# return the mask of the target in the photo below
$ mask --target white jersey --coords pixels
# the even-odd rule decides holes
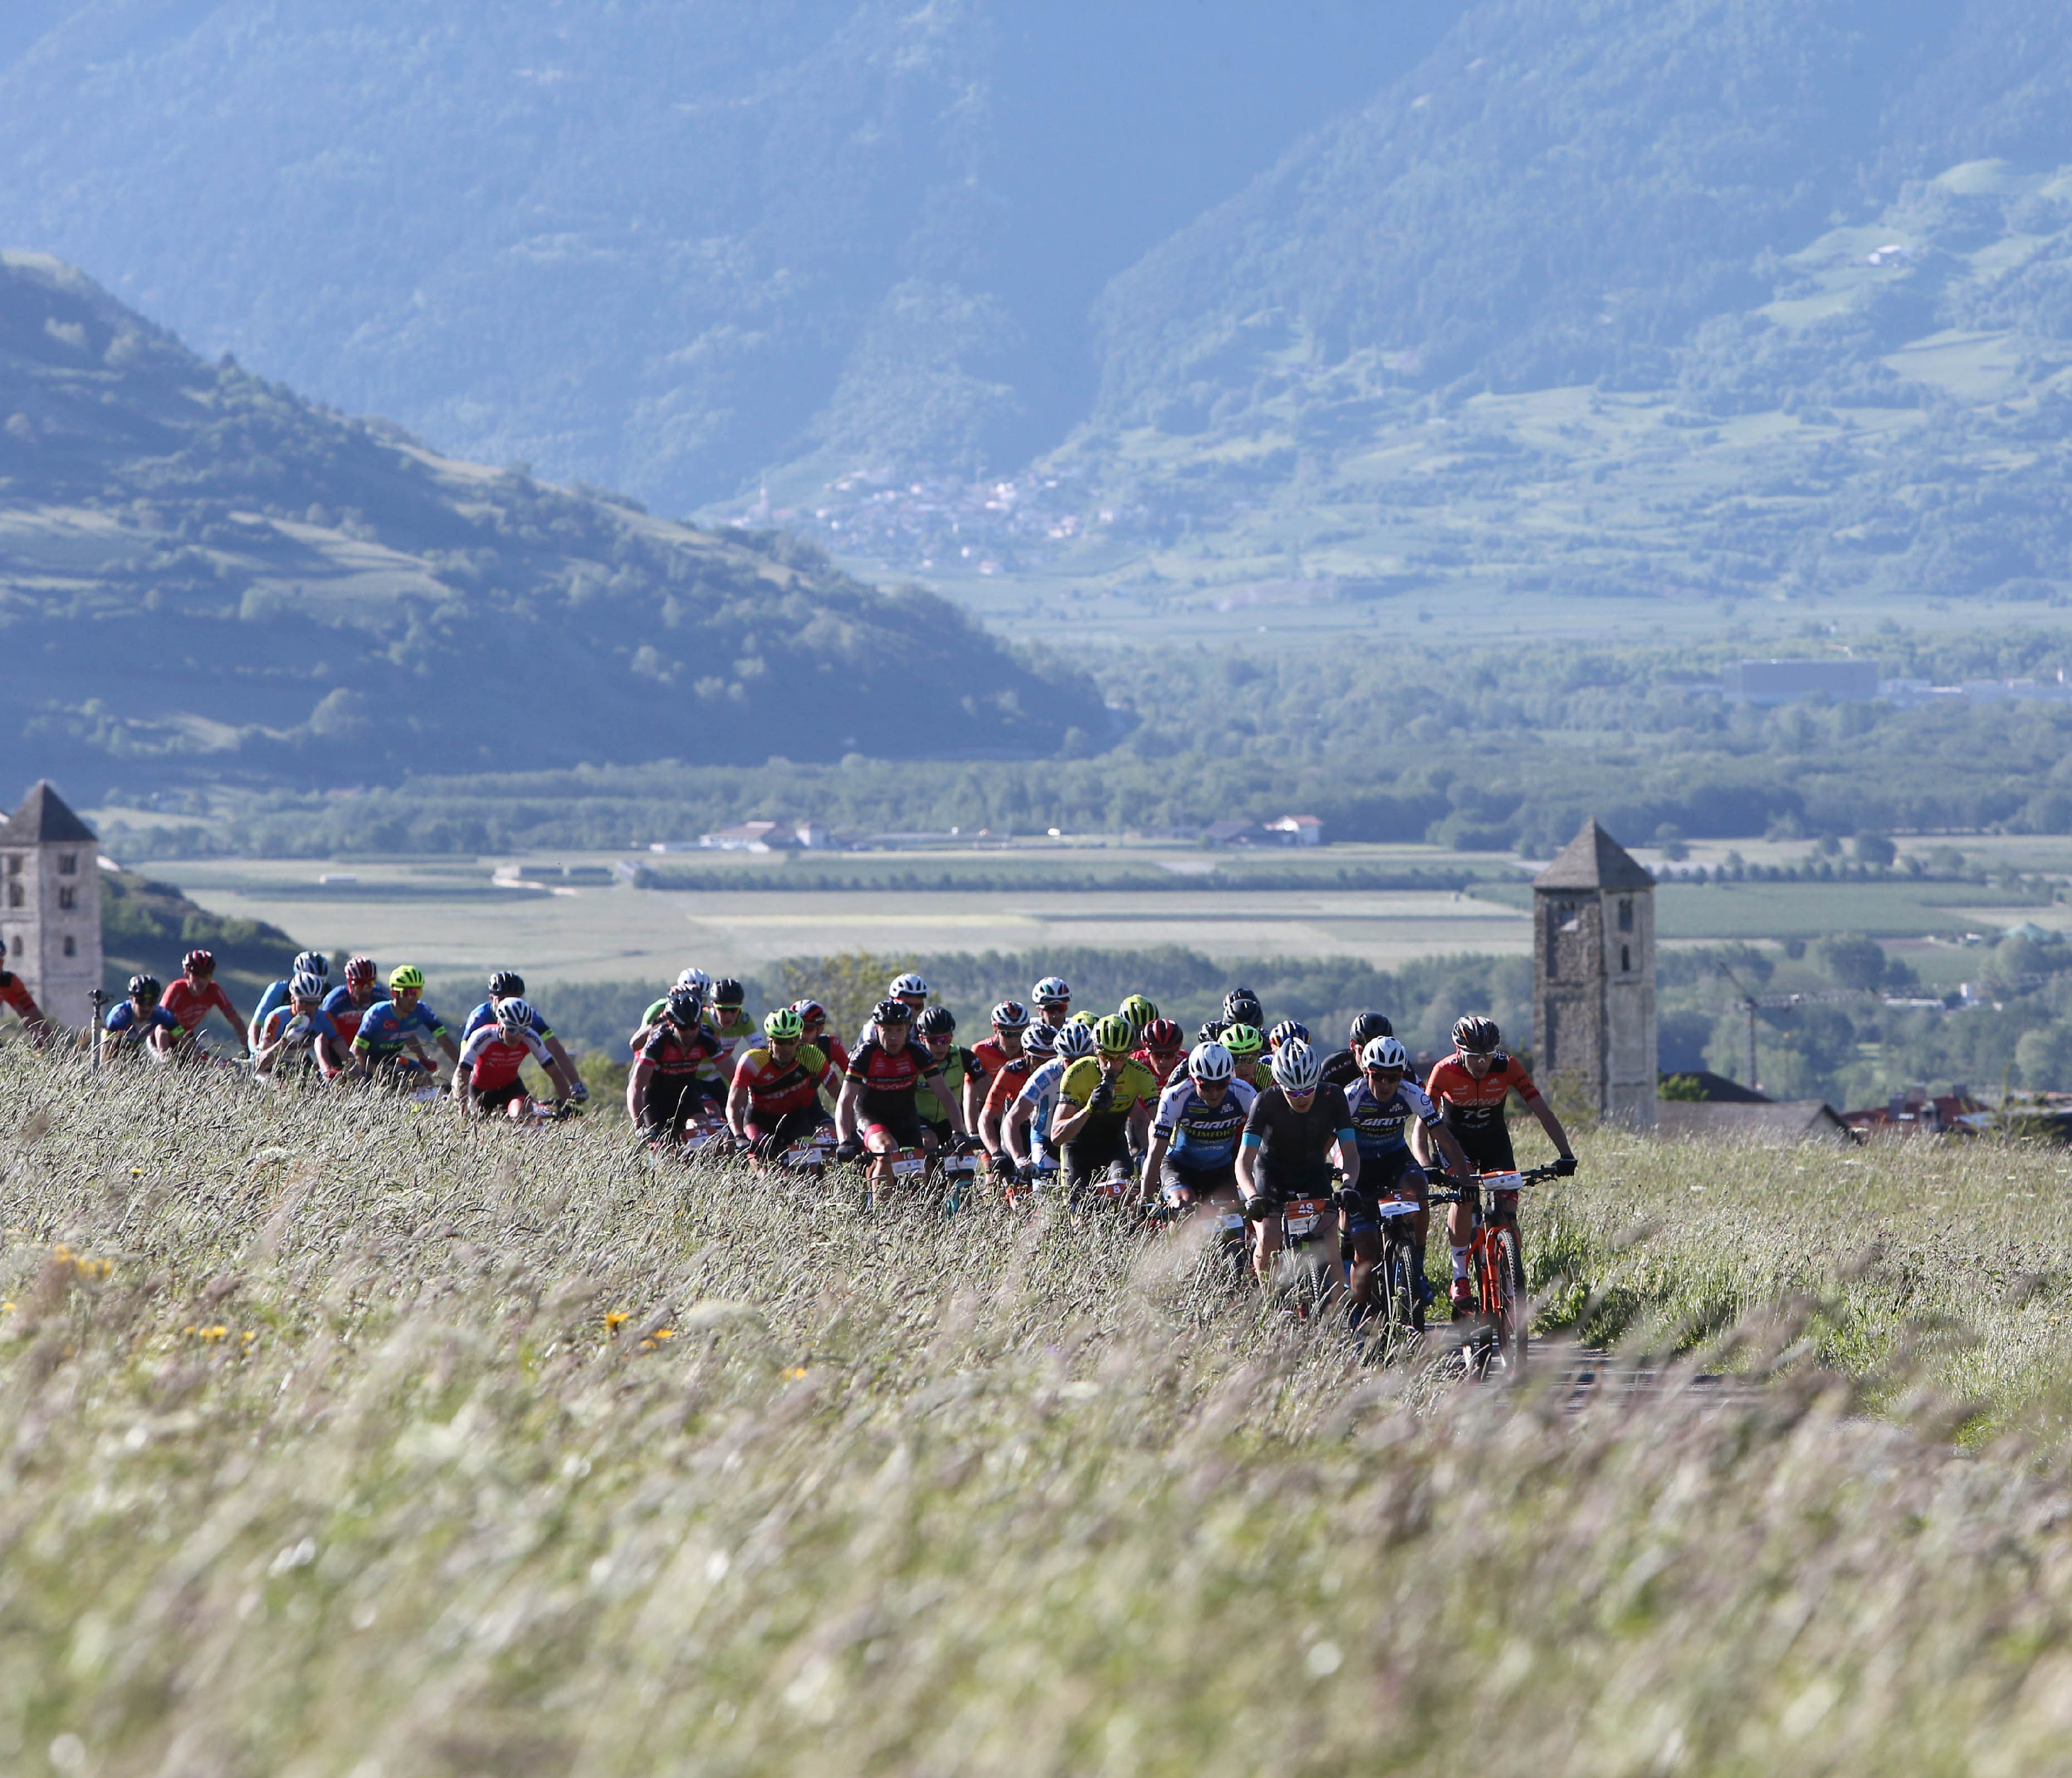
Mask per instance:
[[[460,1066],[471,1068],[492,1045],[516,1044],[523,1047],[534,1061],[545,1066],[549,1056],[545,1042],[536,1031],[529,1026],[519,1028],[514,1033],[506,1033],[500,1025],[493,1021],[479,1028],[467,1037],[459,1053]]]
[[[1056,1158],[1050,1149],[1049,1133],[1064,1073],[1069,1065],[1068,1058],[1052,1057],[1031,1073],[1017,1097],[1032,1107],[1030,1123],[1031,1159],[1039,1164],[1054,1164]]]

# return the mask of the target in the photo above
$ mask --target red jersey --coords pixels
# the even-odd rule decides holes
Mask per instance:
[[[746,1089],[751,1115],[759,1121],[773,1121],[794,1111],[805,1109],[816,1103],[819,1086],[831,1068],[828,1059],[815,1045],[801,1044],[790,1064],[780,1063],[773,1048],[763,1044],[743,1051],[734,1067],[734,1086]]]
[[[1526,1070],[1515,1057],[1500,1053],[1494,1056],[1489,1072],[1479,1081],[1469,1073],[1457,1053],[1436,1063],[1426,1085],[1427,1095],[1450,1124],[1471,1129],[1484,1128],[1501,1118],[1507,1094],[1515,1090],[1528,1106],[1540,1102],[1542,1096]]]
[[[1026,1053],[1006,1063],[1000,1071],[991,1076],[984,1105],[984,1115],[997,1117],[1004,1116],[1007,1107],[1038,1066],[1038,1058]]]
[[[845,1074],[849,1068],[849,1053],[842,1040],[831,1032],[824,1031],[820,1036],[807,1036],[804,1041],[820,1050],[828,1059],[836,1074]]]
[[[981,1080],[989,1082],[995,1079],[1001,1070],[1020,1059],[1019,1056],[1009,1057],[996,1039],[989,1038],[977,1044],[968,1053],[976,1066],[969,1070]]]
[[[1133,1059],[1141,1063],[1152,1072],[1161,1088],[1167,1085],[1185,1061],[1187,1052],[1183,1049],[1176,1049],[1166,1053],[1162,1061],[1158,1054],[1146,1047],[1133,1052]]]
[[[212,978],[199,985],[184,975],[173,980],[165,991],[161,1003],[186,1033],[196,1031],[212,1008],[220,1011],[234,1028],[239,1024],[232,1005],[224,988]]]
[[[23,979],[11,971],[0,969],[0,1002],[14,1009],[26,1024],[40,1021],[43,1016]]]
[[[911,1039],[901,1049],[894,1050],[882,1045],[874,1034],[853,1052],[845,1073],[847,1079],[861,1083],[866,1101],[875,1096],[912,1095],[924,1078],[940,1079],[944,1070],[925,1047]]]

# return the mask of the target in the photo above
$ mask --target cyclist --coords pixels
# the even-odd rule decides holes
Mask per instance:
[[[1006,1144],[1003,1123],[1015,1099],[1030,1077],[1051,1059],[1056,1034],[1048,1025],[1039,1021],[1030,1025],[1022,1036],[1022,1053],[1002,1064],[989,1078],[978,1124],[980,1140],[989,1156],[995,1176],[1010,1184],[1018,1176],[1019,1168]]]
[[[718,1108],[705,1078],[719,1049],[717,1042],[702,1020],[703,1004],[697,988],[680,983],[664,996],[660,1016],[643,1025],[627,1089],[629,1119],[652,1140],[672,1139],[701,1115],[713,1115]]]
[[[178,1022],[161,1004],[162,988],[156,977],[138,974],[128,979],[126,1000],[113,1008],[105,1016],[101,1041],[103,1061],[138,1045],[161,1060],[170,1054],[181,1030]]]
[[[992,1036],[981,1041],[968,1053],[971,1065],[965,1086],[966,1127],[978,1132],[984,1105],[993,1079],[1007,1064],[1022,1055],[1025,1037],[1030,1024],[1029,1013],[1021,1002],[1008,999],[994,1006],[989,1016]]]
[[[701,968],[689,967],[681,971],[672,988],[685,987],[693,989],[699,996],[701,1009],[709,1008],[714,983],[708,973]],[[663,995],[648,1005],[643,1015],[640,1025],[631,1041],[631,1049],[636,1056],[649,1030],[666,1017],[668,990],[665,990]]]
[[[1050,1178],[1057,1172],[1058,1157],[1051,1137],[1052,1121],[1058,1099],[1059,1085],[1067,1068],[1077,1060],[1092,1056],[1096,1046],[1092,1032],[1083,1025],[1068,1022],[1053,1032],[1051,1056],[1033,1070],[1013,1100],[1002,1122],[1002,1140],[1018,1176]]]
[[[1514,1090],[1538,1120],[1557,1152],[1556,1169],[1564,1176],[1574,1173],[1577,1164],[1565,1131],[1521,1063],[1500,1050],[1501,1033],[1494,1020],[1472,1014],[1459,1019],[1453,1029],[1453,1052],[1435,1064],[1424,1088],[1475,1173],[1511,1172],[1516,1167],[1504,1112],[1507,1096]],[[1449,1208],[1448,1231],[1453,1263],[1452,1300],[1456,1318],[1474,1312],[1473,1287],[1468,1278],[1468,1257],[1473,1219],[1470,1205],[1457,1202]]]
[[[532,1098],[521,1078],[522,1066],[528,1057],[542,1066],[555,1091],[557,1107],[569,1100],[572,1084],[567,1071],[549,1052],[536,1025],[534,1009],[520,996],[512,996],[495,1002],[491,1020],[467,1034],[456,1061],[451,1089],[464,1116],[493,1115],[500,1110],[514,1118],[524,1115]]]
[[[974,1090],[980,1078],[972,1051],[955,1043],[956,1018],[948,1006],[936,1005],[926,1008],[915,1018],[914,1030],[942,1075],[942,1083],[963,1109],[962,1129],[969,1131]],[[915,1113],[941,1150],[965,1138],[953,1134],[949,1122],[931,1115],[937,1109],[935,1092],[925,1086],[916,1088]]]
[[[291,980],[288,1002],[269,1012],[261,1025],[260,1041],[253,1053],[254,1072],[261,1076],[271,1075],[299,1061],[301,1072],[306,1074],[313,1067],[326,1082],[335,1081],[351,1068],[351,1057],[335,1024],[321,1008],[326,992],[323,979],[312,973],[299,975]]]
[[[417,967],[405,964],[392,970],[388,978],[388,998],[378,1001],[364,1013],[351,1046],[354,1059],[361,1074],[394,1084],[413,1085],[437,1080],[439,1070],[426,1049],[426,1040],[436,1044],[451,1066],[458,1066],[459,1050],[436,1015],[421,1000],[425,976]]]
[[[1285,1018],[1266,1033],[1266,1046],[1269,1053],[1276,1053],[1289,1041],[1298,1041],[1308,1045],[1311,1042],[1310,1035],[1307,1027],[1298,1020]]]
[[[1142,1029],[1143,1045],[1133,1053],[1152,1071],[1162,1089],[1170,1084],[1186,1057],[1183,1033],[1179,1025],[1170,1019],[1154,1017]]]
[[[330,963],[323,953],[306,950],[295,956],[289,975],[270,983],[262,994],[247,1031],[248,1048],[257,1050],[262,1020],[273,1011],[288,1004],[292,981],[297,976],[313,975],[328,985]]]
[[[200,947],[187,952],[183,960],[183,974],[166,988],[161,1004],[181,1028],[181,1046],[188,1049],[212,1009],[220,1012],[238,1038],[241,1052],[244,1049],[248,1025],[221,985],[215,980],[216,960],[212,951]]]
[[[1392,1022],[1379,1012],[1367,1012],[1357,1015],[1351,1022],[1346,1048],[1330,1053],[1322,1061],[1323,1079],[1349,1092],[1362,1077],[1363,1051],[1376,1038],[1394,1037]]]
[[[1241,987],[1232,989],[1225,996],[1221,1018],[1225,1025],[1244,1025],[1263,1032],[1266,1027],[1262,1005],[1257,996],[1249,988]]]
[[[1361,1160],[1344,1092],[1321,1081],[1321,1063],[1309,1044],[1293,1040],[1275,1052],[1272,1065],[1273,1084],[1258,1093],[1248,1114],[1235,1168],[1246,1215],[1256,1224],[1254,1266],[1262,1281],[1267,1278],[1273,1256],[1282,1246],[1280,1207],[1294,1197],[1330,1198],[1334,1193],[1330,1165],[1335,1155],[1347,1193],[1358,1191]]]
[[[1413,1278],[1420,1302],[1429,1302],[1430,1291],[1423,1271],[1429,1217],[1425,1174],[1436,1148],[1443,1156],[1446,1171],[1464,1176],[1468,1170],[1467,1158],[1415,1078],[1406,1078],[1410,1066],[1408,1051],[1392,1034],[1371,1038],[1359,1057],[1363,1074],[1346,1097],[1362,1164],[1356,1201],[1349,1194],[1346,1232],[1351,1249],[1350,1288],[1356,1316],[1370,1307],[1373,1268],[1379,1254],[1379,1200],[1403,1185],[1412,1188],[1420,1205],[1413,1222]]]
[[[490,998],[471,1010],[462,1026],[462,1043],[485,1025],[495,1022],[496,1004],[507,998],[524,998],[526,986],[521,976],[513,970],[502,969],[493,972],[488,983]],[[571,1083],[569,1097],[578,1103],[586,1103],[590,1094],[574,1060],[552,1031],[536,1004],[528,1002],[532,1030],[541,1041],[549,1056],[560,1066],[564,1078]]]
[[[1049,975],[1037,982],[1032,988],[1030,996],[1040,1018],[1055,1030],[1067,1022],[1070,1013],[1071,993],[1069,986],[1060,976]]]
[[[927,1007],[931,992],[929,984],[917,973],[908,971],[896,976],[886,988],[887,997],[898,1000],[907,1008],[912,1021],[917,1021]]]
[[[1236,1079],[1257,1090],[1271,1082],[1261,1081],[1257,1073],[1265,1043],[1256,1027],[1243,1022],[1225,1025],[1219,1040],[1232,1055]]]
[[[0,966],[0,1004],[14,1011],[33,1039],[40,1041],[54,1034],[55,1028],[38,1006],[23,979],[15,973]]]
[[[374,959],[363,955],[352,958],[345,966],[343,985],[330,991],[323,1004],[323,1008],[347,1045],[356,1037],[366,1014],[379,1001],[378,971]]]
[[[1236,1080],[1231,1053],[1220,1043],[1206,1042],[1186,1057],[1186,1070],[1161,1094],[1153,1122],[1140,1198],[1146,1201],[1162,1190],[1171,1194],[1182,1209],[1206,1202],[1234,1206],[1239,1202],[1235,1163],[1241,1134],[1256,1094],[1251,1087]]]
[[[707,999],[708,1026],[722,1047],[715,1064],[715,1078],[730,1082],[734,1053],[742,1041],[753,1043],[763,1033],[745,1013],[745,989],[740,982],[729,977],[715,980]]]
[[[773,1159],[833,1122],[821,1103],[819,1089],[831,1071],[830,1061],[821,1049],[804,1041],[804,1020],[791,1008],[779,1008],[764,1017],[762,1044],[744,1049],[735,1064],[726,1108],[727,1122],[736,1138],[767,1159]]]
[[[1129,1055],[1135,1036],[1127,1019],[1113,1015],[1098,1020],[1093,1032],[1096,1056],[1074,1060],[1061,1076],[1049,1139],[1060,1153],[1067,1189],[1075,1197],[1091,1187],[1100,1175],[1133,1172],[1135,1157],[1143,1151],[1153,1111],[1159,1098],[1158,1082],[1148,1067]]]
[[[828,1015],[822,1004],[807,998],[793,1003],[791,1009],[801,1017],[804,1041],[820,1050],[831,1063],[830,1071],[821,1083],[822,1099],[831,1114],[849,1061],[849,1051],[839,1036],[828,1029]]]
[[[836,1111],[840,1159],[853,1161],[868,1149],[874,1157],[870,1171],[874,1188],[890,1185],[892,1156],[898,1149],[921,1149],[933,1156],[936,1138],[918,1116],[917,1089],[925,1084],[934,1090],[955,1135],[963,1135],[961,1111],[933,1056],[912,1035],[911,1008],[901,1000],[889,997],[878,1004],[865,1039],[852,1055]]]
[[[1159,1017],[1159,1012],[1155,1004],[1140,993],[1133,993],[1124,999],[1117,1008],[1117,1015],[1126,1020],[1131,1027],[1133,1044],[1141,1042],[1144,1031],[1153,1021]]]

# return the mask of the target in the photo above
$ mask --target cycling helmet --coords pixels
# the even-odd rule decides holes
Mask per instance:
[[[1079,1025],[1091,1030],[1095,1027],[1100,1016],[1089,1010],[1083,1010],[1071,1015],[1066,1022],[1069,1025]]]
[[[701,996],[713,987],[713,979],[708,973],[702,969],[693,967],[684,969],[677,978],[676,985],[692,988],[698,991]]]
[[[508,996],[522,996],[524,992],[524,982],[518,973],[508,970],[498,970],[489,978],[488,990],[492,999],[500,1000]],[[372,971],[371,960],[357,959],[347,967],[347,977],[349,984],[352,980],[354,971],[361,962],[368,962],[370,975]]]
[[[796,1042],[802,1041],[804,1034],[804,1022],[798,1012],[791,1008],[779,1008],[767,1014],[762,1025],[765,1037],[772,1042]]]
[[[344,967],[343,980],[348,988],[357,988],[369,986],[376,980],[377,971],[374,959],[360,955],[350,959]],[[523,991],[522,984],[509,992],[516,992]]]
[[[956,1023],[954,1015],[948,1007],[935,1005],[924,1009],[915,1021],[916,1033],[926,1040],[954,1035]]]
[[[1187,1062],[1187,1074],[1198,1082],[1228,1082],[1234,1077],[1235,1062],[1231,1053],[1222,1043],[1202,1042],[1190,1053]]]
[[[719,1008],[740,1008],[745,1000],[745,991],[741,983],[732,979],[723,978],[713,982],[709,992],[709,999],[712,1004]]]
[[[1054,1047],[1055,1054],[1071,1061],[1091,1056],[1095,1053],[1096,1041],[1093,1031],[1083,1024],[1069,1023],[1056,1030]]]
[[[1267,1042],[1269,1047],[1277,1050],[1290,1041],[1300,1041],[1306,1044],[1311,1040],[1307,1027],[1295,1020],[1286,1019],[1276,1025],[1267,1034]]]
[[[1022,1003],[1008,999],[996,1005],[990,1014],[990,1022],[993,1027],[1003,1032],[1025,1030],[1030,1022],[1028,1011]]]
[[[330,971],[328,961],[324,954],[313,951],[306,951],[295,957],[290,976],[306,973],[313,974],[321,979],[328,980]]]
[[[1023,1047],[1025,1053],[1037,1057],[1049,1056],[1054,1052],[1056,1034],[1055,1029],[1045,1023],[1039,1022],[1030,1025],[1025,1034]]]
[[[1404,1045],[1392,1035],[1375,1037],[1359,1052],[1360,1066],[1366,1070],[1388,1070],[1407,1072],[1409,1066],[1408,1054]]]
[[[925,999],[931,991],[925,979],[915,972],[908,971],[898,975],[889,985],[887,992],[889,996],[895,997],[914,996]]]
[[[1376,1038],[1394,1036],[1392,1025],[1388,1018],[1378,1012],[1367,1012],[1358,1015],[1351,1023],[1347,1046],[1356,1054],[1363,1054],[1366,1047]]]
[[[666,997],[666,1015],[669,1020],[680,1026],[696,1026],[703,1011],[701,997],[697,988],[680,983],[671,988]]]
[[[206,949],[195,949],[187,952],[183,960],[183,971],[191,976],[211,975],[216,967],[216,960],[212,952]]]
[[[521,996],[512,996],[497,1001],[494,1009],[495,1019],[500,1030],[508,1032],[530,1027],[533,1010]]]
[[[1096,1048],[1103,1055],[1127,1054],[1136,1041],[1136,1033],[1128,1020],[1117,1015],[1110,1015],[1098,1020],[1092,1029]]]
[[[302,971],[294,974],[290,981],[289,992],[291,1001],[322,1000],[326,991],[324,979],[311,972]]]
[[[1223,1016],[1227,1023],[1247,1025],[1257,1028],[1264,1025],[1263,1008],[1258,996],[1248,988],[1238,988],[1227,993],[1223,1002]]]
[[[807,998],[792,1003],[791,1010],[798,1015],[805,1028],[825,1025],[827,1018],[826,1010],[820,1003]]]
[[[1039,1007],[1068,1004],[1071,998],[1071,991],[1067,983],[1060,977],[1053,975],[1045,977],[1035,983],[1031,991],[1031,997]]]
[[[1222,1033],[1220,1041],[1237,1061],[1259,1055],[1264,1046],[1264,1038],[1255,1027],[1242,1023],[1235,1023],[1227,1027]]]
[[[1276,1052],[1272,1063],[1274,1080],[1285,1093],[1295,1095],[1314,1092],[1322,1076],[1321,1063],[1308,1042],[1293,1039]]]
[[[1145,1027],[1159,1016],[1158,1008],[1141,994],[1133,994],[1124,1000],[1118,1008],[1118,1015],[1129,1023],[1133,1033],[1141,1034]]]
[[[1462,1017],[1453,1026],[1451,1035],[1456,1049],[1465,1054],[1491,1054],[1496,1051],[1501,1041],[1501,1034],[1495,1023],[1486,1016],[1470,1015]]]
[[[1171,1020],[1160,1017],[1153,1020],[1144,1028],[1141,1035],[1147,1047],[1155,1052],[1164,1053],[1178,1049],[1184,1041],[1184,1035],[1179,1025]]]
[[[136,975],[130,979],[127,988],[128,996],[134,999],[157,1000],[162,994],[162,986],[157,978],[149,975]]]
[[[391,971],[388,983],[392,990],[414,988],[421,990],[426,983],[422,971],[414,966],[405,965],[398,967]]]
[[[1227,1022],[1219,1017],[1203,1022],[1198,1033],[1198,1041],[1201,1043],[1219,1041],[1230,1027]]]
[[[912,1016],[911,1010],[903,1002],[895,999],[888,998],[879,1002],[874,1008],[872,1016],[874,1022],[882,1025],[911,1025]]]

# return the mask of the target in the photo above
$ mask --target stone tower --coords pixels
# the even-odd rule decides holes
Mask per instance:
[[[1535,1072],[1544,1086],[1563,1078],[1606,1119],[1647,1130],[1656,1123],[1658,1053],[1654,878],[1618,844],[1593,817],[1536,880],[1534,889]]]
[[[6,967],[23,977],[41,1008],[60,1025],[80,1029],[92,1022],[90,993],[101,983],[103,960],[97,838],[43,780],[0,827],[0,942],[4,942]]]

